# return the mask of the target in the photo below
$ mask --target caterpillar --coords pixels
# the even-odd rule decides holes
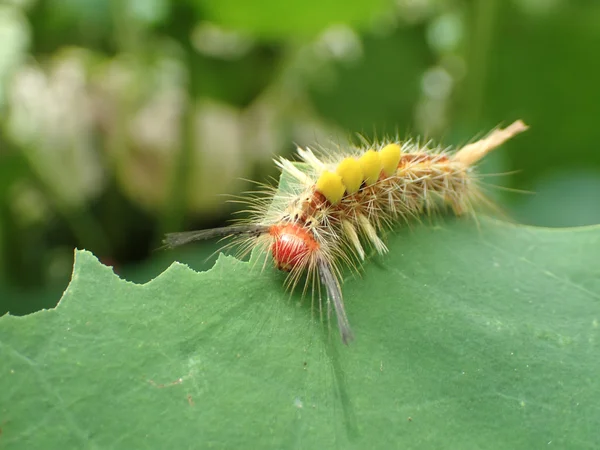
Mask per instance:
[[[475,164],[495,148],[528,128],[520,119],[503,129],[495,129],[484,138],[455,150],[438,147],[431,148],[416,141],[388,141],[360,148],[322,149],[318,152],[305,148],[297,148],[302,167],[282,157],[274,161],[280,170],[289,174],[294,183],[285,192],[277,191],[275,186],[263,186],[263,191],[243,201],[249,206],[250,217],[229,226],[214,229],[167,234],[163,243],[169,248],[195,241],[217,237],[232,238],[231,245],[239,246],[243,255],[256,247],[271,257],[277,269],[288,272],[285,286],[293,290],[304,277],[304,294],[311,285],[314,300],[315,284],[320,296],[321,285],[325,288],[328,306],[333,305],[342,342],[347,345],[354,337],[345,309],[340,280],[343,265],[358,270],[365,259],[367,245],[381,255],[389,251],[380,235],[396,223],[414,219],[426,212],[447,205],[457,215],[472,214],[480,204],[487,201],[480,187],[480,179],[475,170]]]

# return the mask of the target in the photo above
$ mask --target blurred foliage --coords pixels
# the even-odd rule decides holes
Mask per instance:
[[[173,255],[156,252],[163,232],[223,224],[233,210],[222,194],[237,194],[252,187],[245,179],[265,181],[276,174],[270,158],[278,154],[290,155],[294,145],[346,139],[357,131],[369,136],[393,133],[422,135],[451,144],[460,144],[497,125],[523,117],[532,130],[494,154],[484,165],[484,171],[511,174],[489,180],[509,189],[532,191],[535,195],[494,190],[492,194],[518,222],[544,226],[573,226],[600,223],[600,130],[595,123],[600,114],[600,61],[595,56],[600,45],[600,3],[587,1],[547,0],[395,0],[305,0],[301,1],[189,0],[0,0],[0,312],[24,313],[55,304],[71,273],[73,247],[89,249],[130,279],[144,281],[158,274],[174,257],[197,261],[192,267],[207,267],[194,247]]]

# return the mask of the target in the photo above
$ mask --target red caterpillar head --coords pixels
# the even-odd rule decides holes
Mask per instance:
[[[273,242],[271,246],[271,251],[276,265],[279,270],[286,271],[290,271],[300,265],[305,264],[310,254],[318,249],[319,245],[311,234],[298,224],[289,223],[287,224],[270,226],[269,233],[273,238]]]

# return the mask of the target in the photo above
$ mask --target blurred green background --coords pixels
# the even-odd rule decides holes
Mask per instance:
[[[142,282],[152,278],[177,259],[199,269],[212,264],[204,259],[217,247],[213,243],[167,252],[157,252],[163,232],[217,226],[229,218],[234,208],[223,196],[252,188],[244,179],[266,180],[277,175],[271,160],[276,155],[291,155],[296,144],[347,140],[356,131],[368,136],[418,134],[449,144],[460,144],[498,125],[522,118],[532,129],[486,159],[483,171],[509,174],[489,181],[534,195],[493,189],[493,194],[516,222],[544,226],[576,226],[600,223],[600,40],[600,2],[591,0],[290,0],[283,2],[272,0],[0,0],[0,313],[23,314],[56,304],[70,277],[74,247],[89,249],[127,279]]]

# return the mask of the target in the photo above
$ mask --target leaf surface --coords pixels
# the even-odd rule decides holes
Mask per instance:
[[[341,345],[334,323],[331,330],[311,313],[310,302],[283,292],[283,274],[268,268],[264,271],[223,255],[209,272],[197,273],[178,263],[144,286],[121,280],[87,251],[78,251],[72,281],[57,308],[22,317],[6,316],[0,319],[0,442],[2,449],[103,448],[247,448],[250,443],[253,448],[517,448],[594,448],[600,445],[596,424],[600,423],[600,264],[600,231],[599,227],[563,230],[519,227],[482,218],[478,226],[457,218],[402,230],[389,237],[390,255],[368,262],[362,277],[349,277],[344,283],[347,311],[357,339],[348,348]]]

